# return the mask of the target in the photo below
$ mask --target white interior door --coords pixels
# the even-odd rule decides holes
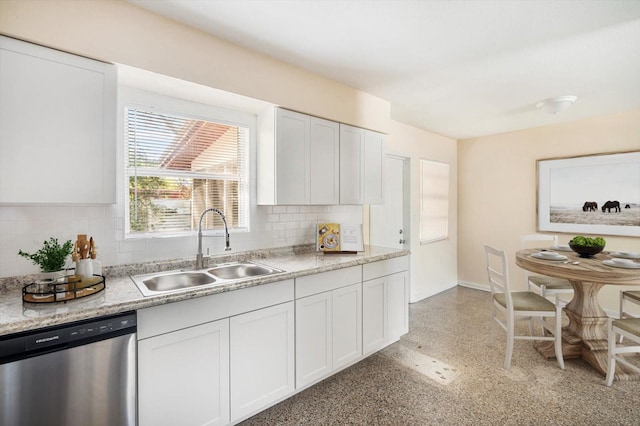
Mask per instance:
[[[385,172],[384,204],[370,205],[370,245],[398,248],[404,248],[408,243],[409,228],[406,218],[408,211],[408,195],[409,191],[407,183],[408,159],[395,156],[385,156],[384,164]]]

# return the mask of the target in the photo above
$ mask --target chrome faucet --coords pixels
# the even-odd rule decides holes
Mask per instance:
[[[218,214],[222,219],[224,225],[225,239],[225,251],[231,251],[229,236],[228,228],[225,216],[221,211],[215,208],[209,208],[204,210],[200,217],[199,221],[198,232],[198,246],[196,258],[196,264],[195,269],[201,269],[205,266],[203,264],[202,241],[202,222],[204,217],[206,213],[210,212],[214,212]]]

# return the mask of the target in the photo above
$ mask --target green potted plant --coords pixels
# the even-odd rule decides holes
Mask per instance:
[[[73,247],[71,240],[67,240],[64,244],[60,245],[57,238],[51,237],[48,241],[44,241],[42,248],[36,252],[32,254],[19,250],[18,255],[30,259],[35,264],[39,266],[42,272],[54,272],[62,270],[66,262],[66,258],[72,253]]]

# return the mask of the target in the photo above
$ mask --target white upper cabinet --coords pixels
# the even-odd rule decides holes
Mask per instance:
[[[339,123],[315,117],[311,117],[310,124],[311,128],[310,151],[310,204],[330,205],[339,203],[339,151],[340,147],[339,132]]]
[[[276,107],[275,114],[274,144],[271,144],[269,132],[261,132],[258,152],[258,204],[298,205],[319,204],[339,204],[339,172],[338,168],[339,154],[339,124],[334,122]]]
[[[280,108],[276,108],[259,115],[258,172],[258,204],[275,205],[294,205],[379,204],[383,202],[383,152],[384,134]]]
[[[116,70],[112,65],[13,39],[0,35],[0,203],[11,204],[50,203],[111,204],[116,202],[115,156],[116,108]]]
[[[276,180],[275,196],[278,204],[308,204],[310,199],[309,191],[310,185],[309,179],[310,175],[309,169],[310,165],[310,116],[278,108],[276,112],[275,176]]]
[[[381,204],[384,202],[383,197],[384,192],[383,177],[383,155],[384,135],[380,133],[374,132],[369,130],[365,130],[364,145],[363,178],[364,187],[363,191],[364,195],[364,204]]]
[[[340,204],[363,204],[363,163],[364,159],[363,155],[364,145],[364,129],[354,127],[349,125],[341,124],[340,127]]]
[[[384,135],[376,132],[347,125],[341,123],[340,128],[340,204],[383,204],[383,153]]]

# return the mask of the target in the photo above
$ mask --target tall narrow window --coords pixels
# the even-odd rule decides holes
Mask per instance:
[[[249,186],[248,181],[248,160],[249,128],[158,112],[154,109],[125,107],[125,127],[128,158],[127,173],[129,194],[127,235],[151,234],[176,234],[197,229],[200,215],[206,208],[215,207],[224,212],[230,229],[246,229],[248,225]],[[222,229],[223,223],[218,215],[206,215],[203,221],[203,229]]]
[[[449,178],[450,168],[449,164],[435,161],[425,160],[421,160],[420,164],[421,170],[421,192],[420,225],[420,243],[423,244],[448,238],[449,206]]]

